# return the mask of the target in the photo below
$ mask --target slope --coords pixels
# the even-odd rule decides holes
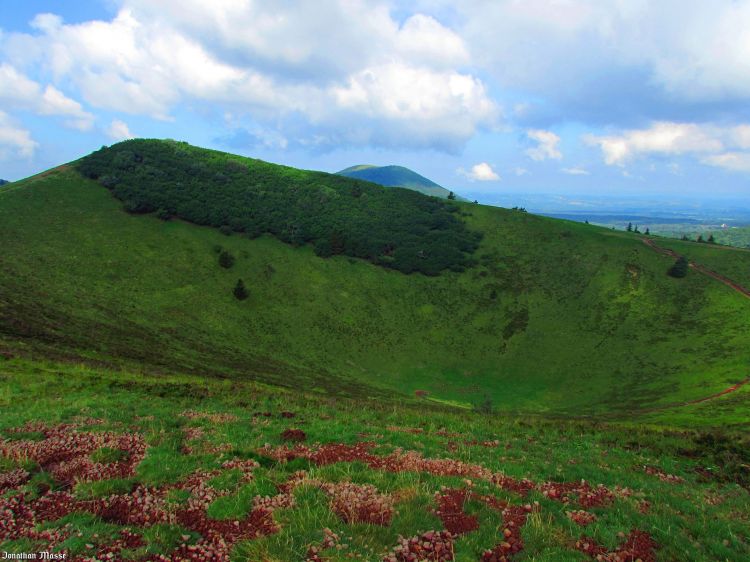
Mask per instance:
[[[0,280],[0,348],[9,352],[143,369],[258,380],[274,384],[349,395],[412,396],[416,391],[432,400],[464,406],[490,401],[498,410],[571,416],[600,415],[622,417],[715,394],[746,379],[750,347],[747,300],[710,278],[692,273],[682,280],[665,275],[673,260],[648,249],[637,236],[503,209],[456,203],[462,222],[484,235],[474,255],[477,264],[462,272],[446,271],[438,276],[410,275],[347,256],[317,257],[310,245],[293,246],[266,234],[252,239],[176,220],[164,221],[152,215],[128,215],[109,191],[67,165],[0,189],[0,243],[4,249]],[[700,424],[722,423],[723,410],[702,405]],[[240,303],[231,294],[238,277],[248,286],[250,297]],[[219,267],[217,250],[226,250],[236,258],[231,269]],[[738,263],[749,264],[746,253],[736,252]]]
[[[425,177],[405,167],[393,165],[377,167],[370,165],[356,165],[337,172],[338,175],[369,181],[387,187],[401,187],[414,190],[425,194],[443,198],[447,198],[450,191]]]

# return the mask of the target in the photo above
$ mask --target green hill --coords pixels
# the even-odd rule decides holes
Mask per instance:
[[[449,201],[333,175],[293,169],[168,141],[128,141],[0,189],[0,542],[0,550],[17,558],[31,552],[55,552],[71,560],[207,560],[231,562],[455,560],[459,561],[542,560],[745,561],[750,556],[748,406],[750,291],[750,251],[638,235],[498,208]],[[693,265],[681,279],[667,274],[679,254]]]
[[[429,195],[442,198],[447,198],[450,191],[425,177],[405,167],[392,165],[378,167],[370,165],[356,165],[337,172],[338,175],[369,181],[387,187],[401,187],[413,190]]]
[[[516,211],[436,200],[405,190],[390,190],[321,173],[312,174],[170,142],[132,141],[96,155],[118,155],[118,147],[138,146],[144,166],[163,157],[164,153],[186,151],[188,157],[169,168],[137,166],[131,170],[105,163],[100,173],[92,174],[90,157],[0,189],[0,245],[5,249],[0,271],[0,349],[25,355],[227,377],[364,397],[365,395],[427,395],[433,400],[467,407],[489,401],[496,410],[573,416],[631,417],[647,411],[716,394],[748,377],[748,300],[715,280],[692,271],[683,280],[665,274],[674,260],[653,251],[638,236]],[[439,239],[467,251],[450,254],[464,262],[455,270],[407,275],[363,254],[320,256],[314,239],[308,243],[288,237],[297,209],[334,209],[327,217],[343,231],[350,227],[335,207],[306,207],[325,197],[335,202],[360,189],[358,214],[377,218],[386,200],[401,212],[395,219],[405,224],[426,205],[430,215],[448,218],[433,227],[446,229]],[[722,409],[707,409],[680,422],[692,424],[745,423],[744,402],[722,402]],[[287,201],[269,223],[290,229],[240,233],[232,221],[237,208],[246,228],[274,208],[258,199],[282,197]],[[195,208],[211,211],[203,223],[230,224],[227,237],[217,227],[199,226],[186,220],[162,220],[175,215],[201,223],[177,205],[181,194],[191,195],[183,200],[190,205],[198,185],[203,191]],[[212,167],[230,162],[243,176],[235,182],[218,176]],[[750,252],[733,252],[732,271],[747,270]],[[238,279],[243,279],[250,297],[240,302],[231,293]],[[720,272],[726,250],[716,249],[714,267]],[[230,268],[219,266],[222,253],[234,258]],[[450,213],[434,202],[455,207]],[[194,184],[185,179],[200,174]]]

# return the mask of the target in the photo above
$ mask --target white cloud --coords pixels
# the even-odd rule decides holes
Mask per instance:
[[[461,67],[470,63],[469,51],[459,35],[427,14],[413,14],[401,23],[392,17],[387,4],[360,0],[327,0],[284,7],[278,5],[236,0],[185,0],[178,5],[166,0],[122,0],[120,12],[110,21],[92,21],[69,26],[50,14],[39,16],[32,22],[37,34],[8,34],[2,42],[4,52],[22,64],[45,67],[58,81],[72,82],[90,106],[167,120],[176,105],[203,101],[263,126],[271,124],[284,136],[299,136],[302,144],[318,139],[328,139],[329,144],[371,144],[389,146],[431,147],[455,151],[479,129],[493,127],[500,113],[479,78]],[[293,122],[294,131],[283,130],[288,121]],[[300,119],[306,122],[304,134],[300,135]]]
[[[459,174],[463,175],[472,181],[499,181],[501,178],[492,168],[488,163],[484,162],[474,165],[468,172],[461,168],[457,171]]]
[[[396,49],[409,60],[425,62],[432,67],[453,67],[467,64],[470,59],[466,46],[458,34],[442,25],[432,17],[421,14],[417,14],[407,19],[397,34]]]
[[[568,168],[562,168],[561,171],[562,173],[570,175],[583,175],[587,176],[591,174],[589,171],[581,167],[572,167]]]
[[[548,159],[562,159],[562,154],[558,147],[560,141],[560,137],[551,131],[539,130],[528,130],[526,134],[528,138],[537,143],[537,146],[526,150],[526,154],[533,160],[538,161],[542,161]]]
[[[39,144],[32,139],[29,131],[21,128],[15,124],[11,118],[4,112],[0,111],[0,160],[19,158],[31,158]]]
[[[52,85],[47,85],[44,89],[36,82],[30,79],[8,63],[1,63],[0,68],[0,83],[3,87],[0,91],[0,99],[6,107],[32,111],[40,115],[50,115],[67,117],[66,125],[81,130],[88,130],[92,127],[94,118],[92,114],[83,110],[81,104],[68,97]]]
[[[128,139],[135,138],[135,135],[131,133],[127,124],[119,119],[113,119],[110,124],[106,131],[107,135],[115,141],[119,141]]]
[[[729,152],[710,156],[703,158],[702,162],[708,165],[723,168],[731,171],[750,172],[750,152]]]
[[[617,135],[604,136],[588,135],[584,136],[584,140],[587,144],[600,147],[606,164],[622,166],[639,156],[658,155],[717,155],[729,148],[746,148],[750,143],[750,127],[742,125],[728,127],[710,124],[655,122],[647,129],[629,130]],[[707,162],[721,162],[720,158],[703,158]],[[728,157],[725,162],[731,162],[734,158]]]
[[[522,176],[529,174],[530,172],[526,169],[522,167],[516,167],[514,170],[514,174],[519,177]]]
[[[621,88],[622,83],[611,78],[637,76],[640,91],[653,86],[666,100],[695,102],[747,98],[750,93],[750,3],[746,0],[662,0],[658,2],[613,0],[538,0],[491,2],[480,0],[466,0],[455,4],[462,25],[459,31],[472,52],[503,85],[535,92],[569,105],[576,104],[585,107],[603,88],[625,101],[634,94],[632,88]]]

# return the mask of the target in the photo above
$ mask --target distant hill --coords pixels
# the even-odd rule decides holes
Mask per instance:
[[[365,164],[366,165],[356,165],[337,172],[338,175],[365,180],[388,187],[401,187],[414,190],[429,195],[444,198],[448,197],[450,191],[427,178],[405,167],[393,165],[379,167]]]
[[[0,186],[5,184],[10,183],[8,180],[0,179]]]

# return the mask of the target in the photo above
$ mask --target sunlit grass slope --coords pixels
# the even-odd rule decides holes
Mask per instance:
[[[490,400],[496,409],[565,415],[600,415],[628,417],[643,410],[712,395],[748,377],[750,353],[750,302],[723,285],[693,272],[681,280],[666,275],[672,260],[653,251],[634,235],[492,207],[457,203],[469,228],[484,233],[473,267],[432,277],[389,270],[363,260],[339,256],[321,259],[309,246],[293,247],[267,235],[252,239],[182,222],[127,214],[107,189],[67,166],[0,188],[0,346],[9,351],[103,362],[138,362],[146,369],[255,380],[292,387],[362,396],[427,392],[429,399],[467,406]],[[248,288],[250,298],[239,302],[231,292],[240,277]],[[236,260],[229,270],[218,265],[219,248],[230,252]],[[701,424],[721,423],[719,413],[702,417]]]

